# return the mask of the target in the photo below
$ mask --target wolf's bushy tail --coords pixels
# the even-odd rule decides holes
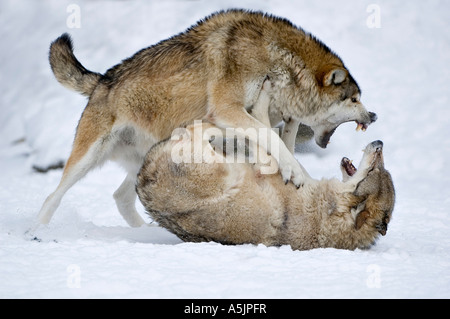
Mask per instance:
[[[51,68],[56,78],[63,86],[76,91],[86,96],[90,96],[96,87],[102,75],[88,70],[77,60],[73,53],[73,45],[69,34],[65,33],[51,43],[49,57]]]

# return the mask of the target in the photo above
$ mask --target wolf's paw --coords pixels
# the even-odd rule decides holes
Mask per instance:
[[[302,174],[297,176],[298,177],[293,177],[292,180],[293,184],[297,187],[298,190],[301,186],[302,187],[309,183],[311,179],[308,175],[307,173],[306,175],[302,169]]]
[[[280,163],[280,171],[284,182],[287,184],[291,181],[292,181],[294,185],[298,188],[302,187],[310,178],[298,162],[294,160],[295,161],[293,161],[289,163]]]

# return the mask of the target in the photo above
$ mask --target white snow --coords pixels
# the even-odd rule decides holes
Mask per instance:
[[[180,1],[75,1],[49,1],[1,0],[0,5],[0,168],[0,298],[143,298],[450,298],[450,179],[447,171],[450,155],[450,110],[449,106],[450,60],[449,1],[326,0],[316,1],[243,0],[222,2],[214,0]],[[24,234],[36,216],[46,196],[57,187],[62,171],[56,170],[43,174],[33,171],[32,165],[43,166],[67,159],[77,123],[87,100],[59,85],[51,73],[47,58],[49,43],[65,31],[73,36],[76,55],[89,70],[103,72],[140,49],[181,31],[213,11],[232,7],[260,9],[289,19],[315,35],[340,55],[363,90],[362,102],[380,118],[364,133],[354,131],[355,123],[341,125],[335,133],[328,148],[324,151],[311,143],[297,157],[314,178],[339,176],[339,162],[343,155],[359,161],[362,147],[374,140],[383,139],[386,166],[392,174],[396,188],[397,200],[389,230],[371,249],[351,251],[328,249],[293,251],[288,247],[270,248],[261,245],[225,246],[215,243],[184,243],[166,231],[154,225],[137,229],[129,228],[118,213],[112,195],[126,174],[116,164],[108,164],[90,174],[67,193],[49,226],[39,229],[40,242],[27,239]],[[373,15],[380,9],[379,28],[369,28],[378,22]],[[73,8],[80,9],[80,20],[75,20]],[[139,210],[147,221],[151,222],[140,205]]]

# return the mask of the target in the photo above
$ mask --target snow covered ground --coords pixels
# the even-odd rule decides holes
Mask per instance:
[[[450,163],[450,110],[449,106],[450,60],[449,1],[336,0],[306,1],[257,0],[221,1],[49,1],[1,0],[0,8],[0,168],[0,298],[11,298],[295,298],[450,298],[450,179],[446,169]],[[277,248],[251,245],[225,246],[214,243],[184,243],[166,231],[157,227],[129,228],[117,212],[112,194],[126,175],[119,166],[110,163],[90,174],[67,193],[49,226],[38,230],[41,242],[27,240],[24,235],[47,195],[58,185],[61,169],[42,174],[31,169],[65,160],[69,154],[75,128],[86,102],[84,98],[61,87],[50,72],[47,57],[49,43],[65,31],[73,36],[76,55],[88,69],[102,72],[140,49],[181,31],[213,11],[231,7],[263,10],[287,18],[316,35],[341,56],[363,90],[362,102],[380,118],[366,133],[356,132],[354,123],[342,125],[336,132],[329,147],[325,151],[310,143],[297,156],[314,178],[339,176],[339,161],[343,155],[359,161],[362,147],[378,138],[385,142],[385,162],[393,177],[397,193],[397,202],[387,235],[369,250],[348,251],[332,249],[321,249],[299,252],[286,247]],[[141,206],[139,211],[150,222]]]

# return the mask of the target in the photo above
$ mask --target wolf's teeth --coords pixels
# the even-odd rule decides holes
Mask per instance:
[[[364,132],[368,129],[366,127],[362,127],[362,131]]]
[[[358,122],[356,129],[356,131],[358,131],[362,129],[364,129],[363,126],[363,124],[359,123]]]

